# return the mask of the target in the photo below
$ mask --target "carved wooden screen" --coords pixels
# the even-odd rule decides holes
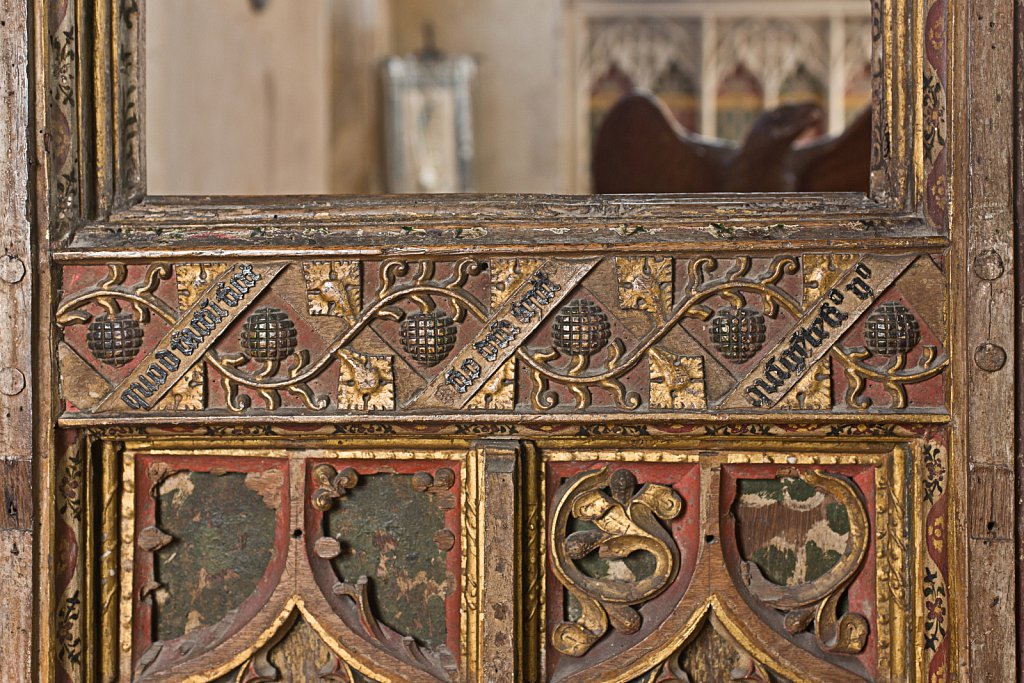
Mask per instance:
[[[42,599],[53,619],[43,636],[43,674],[60,680],[589,681],[936,681],[957,679],[952,550],[964,541],[949,523],[955,500],[951,421],[953,317],[949,290],[963,258],[950,243],[947,0],[872,2],[873,154],[871,195],[784,195],[290,199],[144,198],[141,4],[121,0],[106,4],[42,2],[40,118],[46,136],[44,215],[53,240],[48,341],[54,351],[52,417],[58,423],[41,522],[53,535]]]

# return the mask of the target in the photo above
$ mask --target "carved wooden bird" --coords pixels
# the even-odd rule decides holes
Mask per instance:
[[[870,164],[870,109],[864,111],[840,136],[820,138],[805,144],[794,144],[799,137],[822,120],[821,108],[812,104],[785,105],[761,114],[755,121],[742,145],[690,133],[681,126],[663,103],[652,95],[638,92],[626,95],[609,111],[598,132],[593,150],[592,171],[595,193],[680,193],[833,191],[868,192]]]

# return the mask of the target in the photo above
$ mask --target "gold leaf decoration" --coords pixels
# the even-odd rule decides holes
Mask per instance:
[[[516,288],[523,284],[540,265],[541,261],[537,259],[509,259],[505,258],[489,260],[489,266],[491,281],[491,309],[494,310],[502,305]]]
[[[552,568],[556,578],[580,605],[580,615],[573,620],[557,623],[551,635],[552,646],[561,653],[575,657],[583,656],[611,627],[622,633],[633,634],[641,628],[643,617],[637,607],[661,594],[676,578],[679,565],[679,550],[673,537],[662,524],[679,516],[683,510],[683,500],[670,486],[648,483],[639,488],[637,477],[628,468],[611,471],[606,468],[580,473],[566,482],[556,495],[551,524],[552,552]],[[637,551],[650,554],[655,565],[649,576],[629,582],[609,577],[594,577],[585,572],[575,563],[594,552],[604,558],[624,558]],[[574,520],[589,522],[593,527],[570,532]]]
[[[201,295],[210,285],[218,277],[227,269],[228,263],[181,263],[175,265],[174,269],[177,288],[179,309],[184,310],[197,301]]]
[[[318,486],[311,496],[311,503],[315,509],[322,511],[330,510],[337,499],[347,496],[349,491],[356,487],[359,481],[358,473],[352,467],[347,467],[337,470],[331,465],[326,463],[322,463],[312,468],[312,479]]]
[[[361,283],[360,262],[353,260],[341,261],[311,261],[303,262],[303,274],[306,285],[308,309],[311,315],[343,317],[350,325],[354,322],[361,308]]]
[[[205,409],[205,372],[202,364],[197,364],[180,380],[176,383],[158,405],[159,409],[176,410],[186,410],[197,411]]]
[[[183,311],[195,303],[210,285],[214,281],[226,270],[229,264],[223,263],[181,263],[174,266],[179,310]],[[204,364],[200,361],[172,387],[170,391],[157,405],[158,410],[199,411],[206,409],[206,373]]]
[[[504,363],[481,388],[466,406],[471,409],[498,410],[513,410],[515,402],[516,361],[514,357]]]
[[[803,254],[802,260],[804,305],[805,307],[820,297],[837,282],[843,273],[853,265],[857,256],[853,254]]]
[[[831,388],[831,364],[827,357],[813,366],[786,395],[779,404],[779,409],[812,410],[831,410],[833,404]]]
[[[393,360],[391,356],[373,356],[342,348],[337,353],[340,371],[338,401],[339,409],[358,411],[393,410],[395,406]]]
[[[270,639],[251,656],[231,680],[237,683],[260,683],[272,681],[289,681],[302,680],[338,683],[359,680],[347,663],[327,645],[314,626],[305,620],[298,610],[293,610]]]
[[[701,357],[680,356],[657,348],[653,346],[648,353],[650,365],[650,399],[651,407],[656,409],[701,410],[706,408],[705,384],[703,362]]]
[[[620,307],[629,310],[643,310],[664,318],[672,308],[673,261],[671,257],[618,257],[614,259],[616,269]]]

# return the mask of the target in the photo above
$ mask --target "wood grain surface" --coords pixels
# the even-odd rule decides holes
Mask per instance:
[[[4,596],[0,619],[0,659],[3,663],[4,679],[13,683],[31,680],[33,576],[32,435],[32,275],[31,227],[28,213],[29,161],[28,3],[12,0],[0,0],[0,106],[0,199],[0,482],[4,508],[0,515],[0,581]]]
[[[960,129],[954,117],[951,142],[961,161],[953,170],[954,217],[953,243],[963,260],[953,279],[962,299],[953,298],[953,308],[959,312],[961,358],[965,391],[952,403],[963,429],[958,430],[966,456],[966,562],[965,588],[967,595],[965,647],[969,656],[969,678],[973,681],[1006,681],[1018,679],[1016,648],[1011,634],[1015,633],[1014,497],[1010,495],[1014,458],[1015,408],[1012,398],[1015,388],[1014,318],[1013,172],[1012,157],[1014,130],[1012,89],[1009,82],[1013,70],[1014,4],[995,0],[972,0],[962,15],[966,43],[961,72],[954,68],[952,78],[962,78],[962,106],[953,106],[954,116],[967,125]]]
[[[52,680],[56,632],[52,584],[56,573],[52,446],[56,378],[51,378],[50,264],[189,259],[349,257],[518,255],[525,245],[553,254],[698,253],[725,247],[761,256],[782,251],[942,252],[951,294],[948,346],[956,356],[948,402],[953,416],[932,416],[937,431],[950,430],[949,515],[943,529],[953,558],[948,580],[952,649],[948,680],[1020,681],[1017,605],[1024,606],[1017,560],[1024,526],[1013,490],[1024,493],[1015,445],[1024,372],[1017,361],[1023,332],[1015,287],[1024,265],[1015,253],[1014,226],[1024,218],[1021,97],[1012,84],[1012,74],[1024,75],[1020,0],[951,0],[938,39],[948,43],[948,124],[949,187],[942,186],[940,209],[950,233],[921,212],[933,185],[916,186],[930,162],[922,162],[921,64],[917,61],[930,47],[915,32],[924,27],[918,2],[885,0],[879,50],[886,51],[876,82],[884,134],[883,169],[874,169],[872,198],[851,194],[806,194],[667,196],[581,196],[497,195],[221,198],[143,197],[141,116],[120,100],[140,95],[133,76],[119,70],[121,57],[137,58],[138,36],[125,30],[122,3],[76,6],[92,23],[75,38],[86,77],[76,86],[87,95],[77,103],[81,134],[81,202],[92,223],[79,229],[77,213],[60,227],[48,201],[60,178],[48,164],[48,27],[49,0],[0,0],[0,249],[0,548],[0,578],[4,599],[0,617],[0,657],[3,681]],[[482,634],[508,636],[506,626],[514,624],[519,576],[502,574],[497,565],[514,562],[514,547],[485,547],[481,564],[499,575],[484,586]],[[518,504],[515,469],[484,469],[484,534],[507,534]],[[710,519],[695,581],[725,595],[731,590],[713,542],[719,534],[717,518]],[[485,676],[512,681],[524,664],[494,641],[483,652]],[[344,620],[322,605],[308,613],[345,642],[361,642]],[[291,593],[317,590],[310,579],[294,579],[288,591],[274,594],[266,619],[285,609]],[[740,596],[732,594],[717,606],[742,624],[757,622]],[[425,672],[400,659],[388,663],[397,679],[422,680]],[[835,673],[799,651],[793,665],[827,679]],[[354,645],[352,655],[361,662],[381,656],[370,646]],[[292,539],[288,572],[298,572],[300,541]],[[423,415],[403,414],[388,422],[423,424]],[[33,215],[37,217],[35,244],[49,245],[51,230],[60,240],[33,253]],[[566,441],[576,443],[600,431],[588,427]],[[209,426],[237,421],[230,414],[210,417]],[[286,415],[266,418],[265,423],[302,423]],[[608,659],[606,676],[623,672],[621,663]],[[498,607],[509,603],[512,623],[498,618]],[[611,419],[599,427],[615,428],[629,416]],[[32,178],[34,156],[40,157],[38,178]],[[186,672],[203,673],[200,661]]]

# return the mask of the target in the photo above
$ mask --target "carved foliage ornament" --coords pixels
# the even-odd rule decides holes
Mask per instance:
[[[663,320],[667,316],[672,307],[673,294],[672,290],[674,262],[671,257],[661,256],[655,257],[615,257],[615,261],[620,306],[624,309],[633,309],[646,311]]]
[[[650,400],[652,408],[683,410],[700,410],[706,408],[705,383],[703,361],[701,357],[684,357],[654,347],[649,350],[650,370]]]
[[[312,472],[313,481],[318,485],[311,498],[311,503],[316,510],[326,511],[333,507],[334,501],[347,495],[349,491],[358,484],[358,475],[352,467],[346,467],[339,471],[329,464],[316,465]]]
[[[70,374],[87,373],[97,388],[89,394],[72,391],[77,408],[100,412],[198,407],[204,403],[204,368],[220,379],[225,407],[238,413],[260,397],[268,410],[278,410],[287,394],[313,412],[332,406],[341,411],[514,409],[520,391],[535,412],[553,411],[568,394],[579,411],[600,400],[611,410],[832,409],[832,373],[845,372],[847,407],[861,410],[871,406],[870,384],[880,385],[892,395],[891,409],[904,409],[908,402],[906,386],[934,378],[949,364],[926,321],[909,308],[921,302],[878,297],[912,267],[920,289],[922,271],[933,280],[942,274],[917,255],[852,255],[823,260],[815,254],[764,259],[738,255],[732,258],[615,257],[605,267],[600,259],[495,259],[493,266],[470,259],[448,262],[387,260],[378,266],[376,293],[363,305],[358,261],[174,266],[180,300],[173,307],[161,299],[161,285],[173,272],[166,264],[152,264],[135,284],[128,284],[128,266],[114,263],[102,283],[70,295],[57,309],[57,325],[88,327],[81,345],[99,365],[94,367],[77,357],[63,364]],[[321,348],[312,348],[287,309],[255,303],[262,291],[300,265],[310,315],[342,317],[344,326],[323,337]],[[402,375],[392,355],[374,355],[361,347],[367,328],[379,318],[394,322],[389,343],[412,364],[426,370],[420,389],[394,386]],[[331,366],[338,372],[337,398],[313,390]],[[720,367],[733,368],[729,388],[706,398],[702,384],[722,384]],[[479,298],[484,270],[490,272],[490,307]],[[132,369],[116,386],[102,367]],[[149,323],[152,315],[171,328],[160,341]],[[839,340],[850,331],[863,337],[864,346],[845,346]],[[646,365],[650,379],[649,401],[637,385]],[[237,321],[238,335],[221,345],[222,334]],[[292,290],[274,285],[271,295],[287,300]],[[550,339],[534,346],[527,342],[536,332]],[[804,297],[794,294],[798,272]],[[700,355],[675,355],[685,347]]]
[[[289,674],[315,674],[314,680],[326,683],[350,683],[357,680],[351,667],[320,638],[313,626],[302,619],[299,610],[294,610],[275,634],[246,661],[234,680],[238,683],[270,683],[289,679]]]
[[[611,472],[607,467],[578,475],[567,482],[557,499],[553,510],[551,528],[553,568],[556,577],[580,606],[581,614],[575,621],[557,624],[552,635],[552,643],[558,651],[571,656],[582,656],[605,634],[610,626],[623,633],[636,633],[642,625],[642,617],[635,607],[656,597],[664,591],[676,577],[679,567],[679,550],[674,539],[659,520],[672,520],[682,513],[683,501],[672,488],[658,484],[645,484],[636,492],[637,477],[626,468]],[[595,551],[604,559],[622,559],[637,551],[649,553],[654,559],[654,567],[649,576],[632,581],[606,577],[596,578],[586,573],[575,563]],[[568,533],[573,520],[590,523],[594,527]]]
[[[308,309],[311,315],[340,317],[350,324],[354,322],[362,306],[361,297],[361,278],[360,261],[309,261],[303,263],[303,274],[306,287]]]

